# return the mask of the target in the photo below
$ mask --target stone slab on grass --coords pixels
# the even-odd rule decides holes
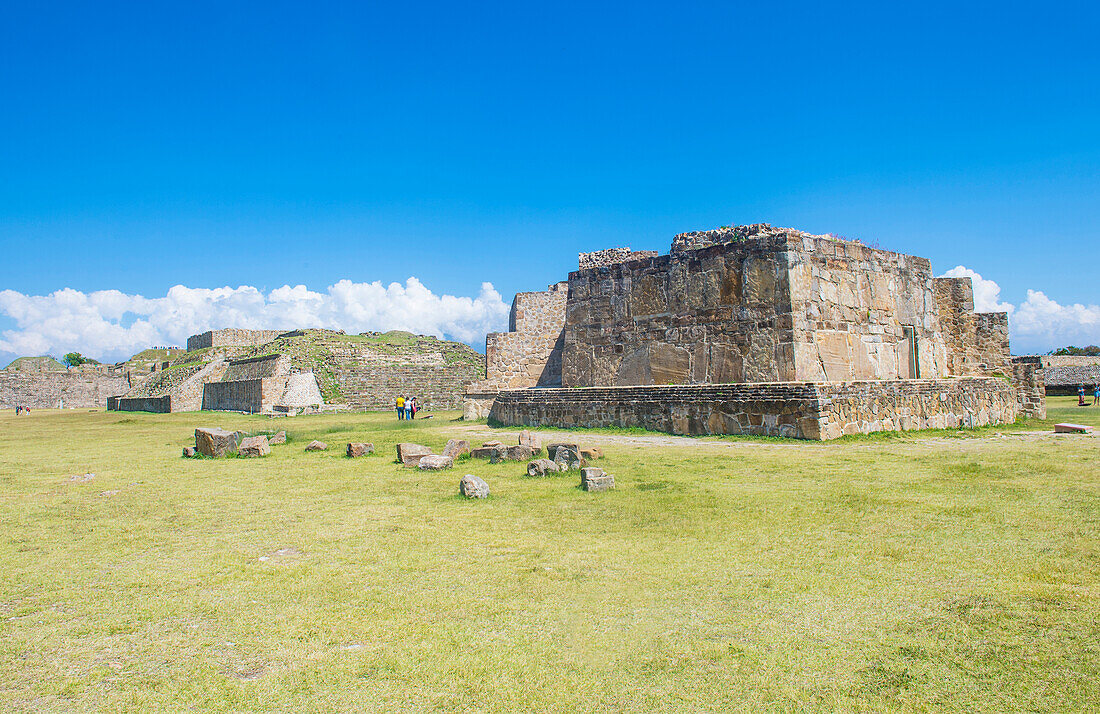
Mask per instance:
[[[326,443],[317,440],[313,440],[305,447],[305,451],[309,452],[320,451],[324,451],[328,448]]]
[[[415,467],[424,456],[433,455],[431,449],[423,445],[412,443],[399,443],[396,447],[398,460],[406,467]]]
[[[420,458],[417,466],[420,470],[431,471],[436,471],[448,469],[453,466],[453,459],[447,456],[428,454]]]
[[[527,475],[530,477],[543,477],[559,473],[559,468],[557,463],[548,459],[537,459],[528,463],[527,468]]]
[[[1054,433],[1081,434],[1089,434],[1093,432],[1093,427],[1091,426],[1072,423],[1059,423],[1054,426]]]

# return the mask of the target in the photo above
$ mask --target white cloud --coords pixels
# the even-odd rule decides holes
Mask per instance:
[[[61,354],[74,350],[105,361],[121,360],[151,345],[184,344],[188,335],[219,328],[287,329],[313,327],[340,329],[352,333],[398,329],[476,344],[482,340],[486,332],[506,329],[509,309],[491,283],[483,283],[476,298],[435,294],[412,276],[404,284],[356,283],[343,279],[322,293],[309,290],[304,285],[284,286],[265,294],[253,287],[191,288],[180,285],[172,287],[163,298],[148,298],[112,290],[85,293],[67,288],[42,296],[28,296],[12,290],[0,290],[0,313],[16,325],[0,333],[0,351],[18,355]]]
[[[975,310],[979,312],[1007,312],[1011,314],[1015,308],[1011,303],[1000,302],[1000,287],[995,281],[984,279],[979,273],[960,265],[945,272],[944,277],[970,277],[972,280],[975,306]]]
[[[1010,339],[1013,353],[1018,354],[1039,351],[1044,352],[1054,348],[1069,345],[1100,344],[1100,305],[1062,305],[1046,296],[1043,292],[1028,289],[1026,300],[1018,306],[1000,300],[1000,286],[994,281],[985,279],[975,271],[960,265],[946,272],[945,277],[971,277],[974,289],[975,309],[980,312],[1009,312]]]

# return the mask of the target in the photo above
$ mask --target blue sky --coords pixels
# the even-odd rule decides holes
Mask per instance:
[[[83,296],[106,290],[161,300],[176,284],[195,290],[247,286],[261,294],[299,284],[328,302],[338,281],[402,287],[388,293],[389,311],[340,323],[385,328],[402,319],[478,344],[477,332],[502,320],[486,281],[506,304],[516,291],[541,289],[575,268],[576,252],[620,245],[666,251],[675,232],[758,221],[875,241],[883,247],[930,257],[937,274],[961,264],[1000,287],[994,296],[1037,325],[1058,322],[1059,330],[1014,335],[1014,352],[1048,349],[1068,341],[1100,341],[1097,272],[1100,267],[1100,11],[1090,4],[713,3],[646,4],[200,3],[8,4],[0,29],[0,289],[9,291],[0,308],[0,357],[37,346],[117,356],[145,335],[170,339],[163,329],[126,333],[144,313],[103,311],[104,298],[65,314],[82,325],[104,314],[107,326],[47,325],[56,306],[80,297],[44,298],[65,287]],[[194,326],[223,313],[192,313]],[[1061,308],[1038,307],[1029,290]],[[423,312],[401,309],[411,299]]]

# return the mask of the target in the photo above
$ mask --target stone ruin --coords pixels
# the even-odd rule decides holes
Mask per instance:
[[[398,394],[417,395],[426,409],[459,409],[466,387],[484,372],[484,358],[469,346],[404,332],[348,334],[331,330],[297,330],[285,332],[225,328],[189,337],[187,352],[172,359],[123,394],[107,398],[108,410],[166,412],[209,410],[275,414],[291,414],[338,409],[390,410]]]
[[[934,278],[928,259],[873,248],[855,241],[756,224],[676,235],[669,255],[642,254],[623,249],[580,255],[579,269],[543,293],[518,293],[513,304],[509,333],[488,334],[486,379],[469,386],[463,411],[468,418],[488,417],[506,425],[549,426],[637,426],[688,434],[755,434],[820,439],[874,431],[1012,423],[1019,414],[1043,416],[1041,366],[1010,358],[1007,313],[975,313],[970,278]]]

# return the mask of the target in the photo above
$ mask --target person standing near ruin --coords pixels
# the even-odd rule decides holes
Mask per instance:
[[[405,401],[403,396],[399,395],[396,400],[396,409],[399,420],[403,420],[405,412]]]
[[[1084,384],[1080,384],[1078,390],[1078,398],[1079,396],[1078,406],[1082,406],[1086,405],[1085,396],[1085,388]]]
[[[414,398],[410,397],[405,399],[405,420],[412,420],[413,416],[413,410],[412,406]]]
[[[1091,405],[1096,406],[1100,401],[1100,383],[1097,383],[1094,387],[1093,404]]]

